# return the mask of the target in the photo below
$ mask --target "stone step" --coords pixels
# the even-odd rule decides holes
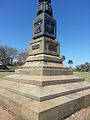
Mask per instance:
[[[53,62],[57,63],[55,62],[60,63],[60,57],[59,56],[55,56],[46,54],[39,54],[37,55],[32,55],[27,57],[26,62],[29,62],[36,61],[34,62],[39,61],[43,61]]]
[[[24,104],[31,101],[30,100],[30,99],[24,96],[22,96],[18,94],[14,93],[4,89],[0,88],[0,105],[2,105],[8,108],[14,115],[19,117],[20,115],[21,117],[21,111],[23,110],[21,110]]]
[[[52,76],[56,75],[54,76],[61,75],[73,75],[73,74],[72,70],[68,69],[55,69],[51,68],[53,69],[16,69],[15,72],[17,74],[29,75],[33,75],[36,76],[34,75],[39,76]]]
[[[16,115],[14,116],[21,116],[26,120],[60,120],[71,114],[72,114],[76,111],[84,107],[85,107],[90,104],[90,89],[86,90],[71,94],[56,98],[48,100],[41,102],[34,100],[32,100],[24,96],[22,96],[0,88],[0,103],[1,103],[6,106],[7,106],[10,111],[14,114]]]
[[[49,68],[58,69],[71,69],[67,67],[64,67],[64,65],[56,62],[52,62],[40,61],[36,61],[30,62],[32,61],[28,62],[27,62],[22,66],[20,68],[27,69],[31,69],[35,68],[34,69],[44,68],[51,69]],[[34,55],[34,57],[35,57],[35,56]]]
[[[90,88],[90,84],[86,83],[86,82],[70,83],[58,85],[53,85],[49,86],[41,87],[35,85],[31,85],[20,83],[14,82],[3,80],[1,81],[0,82],[0,88],[2,88],[15,93],[22,95],[31,99],[39,101],[43,101],[51,99],[62,96],[69,94],[70,94],[84,90],[88,89]]]
[[[69,75],[55,76],[36,76],[26,75],[12,74],[14,75],[10,75],[5,78],[6,79],[13,82],[23,83],[28,84],[40,86],[47,86],[51,85],[64,84],[69,83],[80,82],[85,81],[85,79],[81,77],[76,77],[73,75]]]

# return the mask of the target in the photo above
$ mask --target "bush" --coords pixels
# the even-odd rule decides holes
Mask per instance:
[[[76,67],[76,71],[89,72],[90,72],[90,63],[86,62],[85,64],[77,65]]]

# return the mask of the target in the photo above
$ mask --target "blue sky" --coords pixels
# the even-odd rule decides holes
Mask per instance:
[[[54,17],[57,21],[57,40],[60,41],[61,51],[60,49],[61,55],[66,55],[65,65],[67,65],[67,63],[68,59],[72,59],[74,63],[73,67],[74,66],[78,64],[81,64],[88,61],[89,63],[90,61],[90,0],[52,0],[52,2]],[[28,43],[31,39],[32,41],[32,21],[35,17],[36,15],[36,11],[38,3],[38,0],[0,0],[0,45],[6,45],[17,48],[19,50],[26,48],[28,48]]]

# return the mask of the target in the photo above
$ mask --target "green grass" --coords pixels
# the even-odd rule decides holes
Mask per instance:
[[[14,72],[10,72],[8,71],[6,72],[0,72],[0,80],[4,79],[4,77],[9,75],[14,74]],[[9,70],[13,71],[19,67],[20,66],[9,66],[11,65],[7,66],[9,69]]]
[[[7,66],[10,70],[14,70],[18,68],[20,66]]]
[[[20,117],[15,120],[24,120],[21,115]]]
[[[90,120],[90,118],[86,119],[89,120]]]
[[[90,72],[74,72],[74,74],[75,76],[84,77],[87,82],[90,82]]]
[[[4,77],[15,73],[13,72],[0,72],[0,80],[4,79]]]

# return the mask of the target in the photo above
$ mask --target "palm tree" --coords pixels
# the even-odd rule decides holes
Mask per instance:
[[[62,65],[65,59],[66,59],[64,55],[62,55],[61,60]]]
[[[74,61],[70,60],[69,59],[68,64],[70,64],[70,68],[71,68],[71,64],[73,64],[73,62]]]

